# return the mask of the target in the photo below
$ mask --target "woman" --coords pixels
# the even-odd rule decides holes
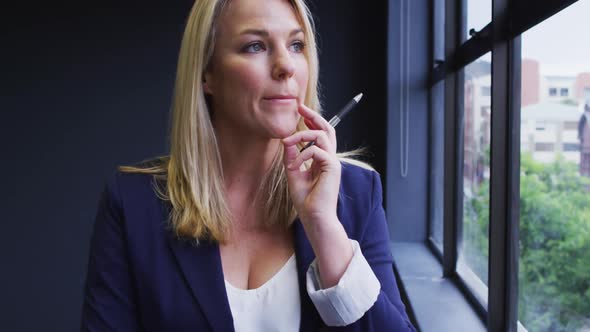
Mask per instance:
[[[311,16],[303,0],[197,0],[189,16],[180,51],[172,118],[170,156],[162,157],[135,167],[124,167],[109,180],[102,196],[92,239],[82,319],[82,330],[217,331],[315,331],[323,327],[354,331],[413,331],[394,280],[387,227],[382,206],[379,175],[366,166],[337,154],[335,131],[320,115],[317,92],[318,64]],[[316,144],[300,152],[302,145],[312,141]]]

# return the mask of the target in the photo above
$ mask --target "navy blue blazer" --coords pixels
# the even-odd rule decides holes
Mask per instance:
[[[165,225],[171,206],[157,197],[153,189],[153,180],[150,175],[115,172],[107,181],[100,199],[91,242],[82,313],[81,331],[234,331],[233,320],[226,293],[219,248],[216,243],[202,241],[196,247],[193,242],[177,240]],[[299,220],[294,221],[294,238],[301,304],[301,316],[300,331],[415,331],[406,314],[393,273],[389,234],[382,204],[382,189],[379,174],[348,164],[343,164],[340,192],[337,209],[337,214],[349,237],[358,241],[362,251],[381,284],[381,291],[375,304],[356,322],[344,327],[326,327],[306,291],[306,272],[315,255]]]

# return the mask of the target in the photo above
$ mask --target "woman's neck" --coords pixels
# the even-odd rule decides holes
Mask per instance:
[[[279,151],[280,140],[248,139],[241,137],[218,135],[218,142],[221,159],[225,190],[228,206],[233,216],[233,228],[240,231],[249,230],[258,230],[264,228],[262,202],[263,197],[259,196],[260,185],[267,176],[275,156]]]
[[[266,176],[280,148],[280,140],[260,137],[248,137],[242,134],[228,130],[216,130],[219,150],[222,164],[222,168],[226,191],[237,191],[248,195],[255,194],[260,184]]]

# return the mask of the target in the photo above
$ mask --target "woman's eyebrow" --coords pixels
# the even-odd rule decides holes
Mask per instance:
[[[260,36],[267,37],[270,35],[268,31],[263,29],[244,29],[239,35],[251,34]],[[304,32],[303,31],[300,27],[296,29],[292,30],[289,35],[290,37],[296,34]]]

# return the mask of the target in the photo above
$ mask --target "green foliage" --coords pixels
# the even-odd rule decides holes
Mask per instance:
[[[520,236],[519,291],[519,319],[529,331],[574,331],[579,329],[590,316],[590,179],[579,176],[577,165],[560,159],[550,164],[544,164],[534,161],[530,155],[523,154],[521,158],[520,197]],[[488,245],[489,185],[486,179],[481,185],[476,195],[465,203],[464,229],[470,232],[467,251],[477,251],[471,255],[487,262]],[[481,277],[481,262],[475,259],[474,271]]]
[[[469,193],[464,193],[465,196],[463,210],[463,248],[462,252],[465,260],[474,273],[486,284],[488,284],[488,275],[489,239],[488,235],[489,231],[489,196],[489,182],[484,180],[471,198]]]

